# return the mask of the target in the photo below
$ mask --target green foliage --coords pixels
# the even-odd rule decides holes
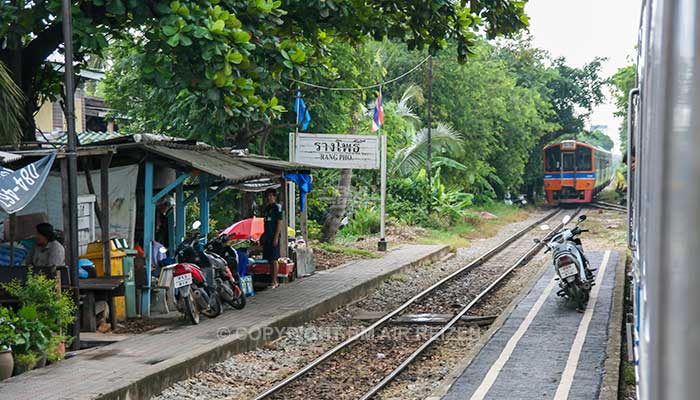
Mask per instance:
[[[636,65],[632,64],[621,68],[611,77],[606,81],[611,88],[614,96],[616,108],[614,115],[623,118],[623,122],[620,126],[619,135],[621,146],[621,151],[626,154],[627,146],[627,128],[628,120],[627,111],[629,92],[635,87],[636,81]]]
[[[20,89],[12,79],[4,64],[0,61],[0,144],[6,144],[15,143],[21,135],[21,124],[23,120],[23,115],[24,97]]]
[[[28,369],[33,369],[37,363],[39,359],[39,354],[32,352],[28,353],[23,353],[13,354],[14,362],[15,364],[24,366]]]
[[[13,322],[17,335],[12,346],[13,354],[17,360],[26,359],[26,364],[30,364],[32,360],[46,352],[49,346],[52,332],[50,327],[43,322],[46,320],[38,310],[37,305],[24,305],[19,309]],[[17,361],[21,364],[25,363]]]
[[[4,307],[0,307],[0,351],[5,351],[10,350],[17,340],[18,336],[16,329],[17,317],[12,311],[12,310]]]
[[[612,139],[600,130],[596,130],[591,132],[585,131],[578,134],[579,135],[567,134],[563,135],[557,138],[556,141],[566,140],[569,139],[573,140],[574,139],[588,143],[606,150],[610,151],[614,148],[614,143]]]
[[[285,109],[278,98],[294,96],[288,78],[304,76],[311,81],[320,76],[331,77],[337,70],[354,69],[356,78],[368,79],[372,76],[360,76],[362,57],[353,58],[354,64],[339,63],[337,44],[342,43],[355,47],[371,39],[379,40],[387,38],[405,42],[411,50],[429,48],[432,53],[447,46],[448,42],[456,44],[457,58],[464,62],[475,43],[476,32],[483,29],[490,35],[509,35],[527,26],[528,20],[524,13],[525,1],[508,2],[485,0],[470,3],[469,7],[457,2],[411,0],[372,2],[338,1],[333,2],[279,1],[257,1],[254,7],[248,6],[248,1],[203,2],[191,0],[182,0],[168,4],[156,2],[153,13],[139,14],[138,34],[119,34],[111,52],[115,62],[106,80],[105,93],[109,104],[120,111],[127,130],[166,131],[181,136],[203,138],[215,143],[230,141],[244,147],[259,134],[269,132],[269,128]],[[129,2],[121,12],[133,12]],[[345,73],[343,79],[353,78],[353,74]]]
[[[25,284],[15,281],[1,285],[10,295],[19,299],[21,304],[29,309],[33,309],[37,314],[36,318],[38,319],[52,331],[58,333],[63,331],[74,319],[75,309],[75,305],[72,298],[68,292],[57,293],[57,284],[55,279],[49,279],[42,275],[37,275],[29,272]]]
[[[62,335],[53,335],[49,340],[46,352],[47,357],[47,361],[52,362],[56,362],[62,360],[64,357],[64,351],[60,351],[61,349],[60,345],[66,346],[70,344],[72,338]],[[62,350],[66,350],[64,346]]]
[[[342,228],[343,234],[355,236],[360,236],[378,233],[380,229],[380,216],[376,206],[372,202],[358,207],[355,207],[347,225]]]

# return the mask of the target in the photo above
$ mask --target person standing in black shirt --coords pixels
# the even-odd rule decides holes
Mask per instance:
[[[261,238],[261,242],[263,249],[263,258],[267,260],[271,266],[272,284],[272,288],[276,288],[279,286],[278,279],[278,260],[280,256],[280,240],[283,223],[283,210],[281,205],[276,202],[277,194],[276,189],[270,188],[264,192],[265,206],[263,210],[264,214],[264,232]]]

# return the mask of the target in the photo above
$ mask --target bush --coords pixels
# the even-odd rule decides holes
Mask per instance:
[[[348,224],[342,228],[344,234],[355,236],[360,236],[378,233],[380,230],[380,215],[374,204],[368,204],[363,206],[355,207],[352,216],[349,220]]]
[[[17,318],[11,310],[4,307],[0,307],[0,351],[6,351],[11,349],[18,337],[16,330],[16,322]]]
[[[36,275],[30,272],[24,285],[16,280],[10,283],[2,284],[2,286],[10,295],[18,298],[23,306],[28,307],[33,307],[36,309],[37,317],[42,323],[46,325],[54,332],[59,333],[63,331],[67,326],[73,322],[76,307],[72,299],[68,292],[57,293],[57,281],[54,279],[50,279],[42,275]]]
[[[39,357],[47,352],[52,334],[50,327],[42,322],[40,318],[40,314],[35,305],[24,305],[18,311],[14,320],[14,324],[17,335],[12,346],[13,355],[18,364],[26,365],[31,369]]]

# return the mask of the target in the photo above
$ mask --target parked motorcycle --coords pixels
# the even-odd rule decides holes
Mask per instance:
[[[221,235],[209,241],[206,245],[204,253],[208,258],[215,272],[215,286],[222,301],[239,310],[244,308],[246,304],[246,297],[240,286],[240,277],[238,273],[238,253],[230,245],[228,235]]]
[[[210,318],[214,318],[221,314],[223,307],[216,288],[212,284],[215,280],[215,271],[211,264],[205,256],[203,251],[199,250],[200,244],[200,236],[197,232],[201,222],[197,221],[192,225],[193,233],[176,248],[176,258],[177,262],[173,270],[173,280],[174,294],[178,311],[186,315],[192,324],[198,324],[200,320],[200,313]]]
[[[507,205],[515,205],[519,207],[523,207],[527,206],[527,200],[525,196],[526,195],[521,194],[516,197],[513,197],[508,191],[504,196],[504,203]]]
[[[546,238],[544,243],[547,249],[545,253],[552,251],[552,259],[560,289],[556,295],[573,301],[579,311],[584,310],[589,297],[590,290],[594,284],[595,277],[585,256],[579,235],[589,231],[578,226],[586,220],[586,215],[581,215],[573,229],[563,229],[550,238]],[[565,216],[562,222],[564,226],[571,220],[571,216]],[[550,226],[542,225],[541,230],[549,230]]]

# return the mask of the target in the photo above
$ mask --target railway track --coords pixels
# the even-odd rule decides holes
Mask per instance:
[[[606,210],[616,211],[623,212],[627,213],[627,208],[624,206],[619,205],[612,203],[605,202],[599,201],[595,201],[590,203],[590,206]]]
[[[369,399],[391,382],[426,350],[443,337],[483,299],[491,293],[517,268],[525,263],[541,250],[542,244],[533,245],[532,239],[543,234],[533,229],[543,222],[567,213],[563,210],[554,210],[539,220],[516,233],[492,249],[410,299],[358,333],[332,348],[302,368],[257,396],[256,400],[268,399],[321,398],[346,399]],[[399,317],[419,313],[434,313],[451,314],[452,318],[441,326],[426,329],[425,324],[402,324],[398,332],[393,328]],[[557,221],[556,226],[549,234],[559,229],[562,225]],[[574,215],[579,212],[580,208],[574,211]],[[322,363],[325,368],[318,368]]]

